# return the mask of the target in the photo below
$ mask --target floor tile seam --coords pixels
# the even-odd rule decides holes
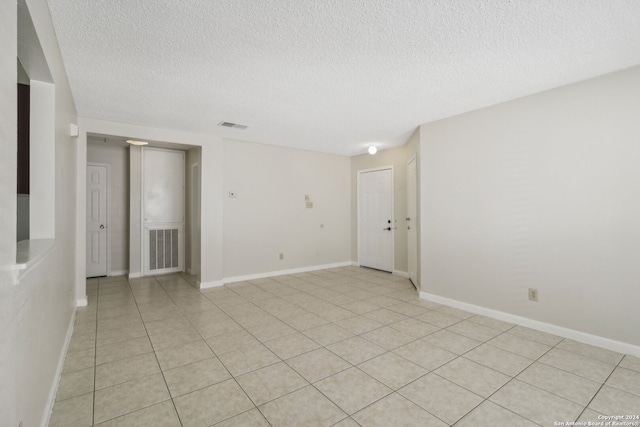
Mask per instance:
[[[461,354],[458,355],[461,356],[470,352],[484,344],[486,344],[489,342],[481,342],[475,339],[470,338],[453,331],[449,331],[449,330],[445,328],[441,328],[440,330],[436,331],[433,332],[421,338],[422,339],[423,339],[429,336],[442,331],[445,330],[450,333],[457,335],[463,338],[470,339],[479,343],[467,351],[466,351]],[[433,343],[429,341],[425,341],[427,342],[442,349],[450,352],[456,354],[458,354],[436,343]]]
[[[504,349],[495,345],[494,345],[487,341],[481,344],[485,344],[490,346],[494,348],[508,353],[515,356],[529,360],[531,362],[528,366],[532,363],[537,361],[547,353],[553,349],[548,350],[540,356],[535,359],[533,359],[530,357],[524,356],[520,354],[514,352],[510,350]]]
[[[624,358],[626,354],[615,352],[602,347],[594,346],[593,347],[618,354],[622,356],[615,364],[590,356],[565,348],[560,348],[557,346],[569,338],[563,338],[560,342],[552,347],[564,351],[583,357],[602,363],[612,366],[617,367]],[[589,345],[588,343],[584,345]]]
[[[638,392],[630,391],[623,389],[618,386],[610,384],[605,381],[602,385],[619,391],[624,393],[629,394],[636,397],[640,398],[640,391]]]
[[[358,370],[363,373],[377,382],[381,384],[389,390],[389,392],[379,398],[378,398],[351,414],[350,414],[337,403],[318,388],[317,385],[320,381],[320,380],[310,385],[313,387],[323,396],[336,406],[339,410],[346,414],[348,418],[349,417],[372,405],[396,392],[389,387],[382,383],[378,380],[370,376],[370,375],[354,366]],[[334,374],[324,379],[331,378]]]
[[[306,384],[299,387],[294,390],[289,391],[279,396],[270,399],[258,404],[250,397],[248,392],[244,389],[238,380],[239,377],[253,373],[257,371],[257,370],[242,374],[237,377],[233,377],[238,385],[249,399],[256,409],[258,407],[274,401],[281,398],[292,394],[308,386],[313,384],[305,378],[298,372],[294,369],[288,365],[286,366],[295,371],[297,375],[299,375]],[[272,366],[276,364],[274,364],[266,366]],[[260,382],[264,384],[263,380]]]
[[[508,383],[515,378],[508,374],[496,370],[491,368],[469,359],[462,357],[464,356],[460,356],[438,367],[430,372],[435,375],[452,383],[486,400],[501,388],[505,386]],[[477,364],[492,371],[504,375],[510,378],[501,386],[493,392],[486,397],[482,396],[477,393],[458,383],[451,379],[447,378],[440,374],[435,371],[450,363],[461,358]]]
[[[520,376],[524,371],[524,370],[514,377],[513,378],[526,384],[537,389],[550,394],[567,401],[578,405],[584,408],[588,405],[583,404],[565,396],[563,396],[554,391],[546,389],[538,385],[532,383],[524,379],[520,378]],[[598,392],[605,384],[600,382],[591,380],[592,381],[599,385],[598,389],[589,400],[589,402],[593,399]]]
[[[375,358],[383,355],[387,353],[392,352],[385,349],[384,350],[383,348],[384,352],[380,354],[377,354],[362,361],[356,364],[352,363],[345,359],[343,357],[327,348],[327,350],[331,352],[335,355],[341,358],[353,366],[356,366],[367,362],[370,361]]]
[[[143,319],[143,326],[147,335],[153,354],[159,372],[162,377],[169,399],[172,403],[175,412],[182,427],[182,421],[175,405],[170,389],[163,371],[158,358],[155,347],[150,337],[148,329],[146,324]],[[136,308],[137,308],[141,318],[142,318],[142,314],[140,311],[137,301],[136,302]],[[139,381],[146,376],[134,379],[133,381]],[[140,408],[136,410],[137,411],[154,405],[150,405],[144,408]],[[156,405],[165,401],[153,403]],[[146,375],[148,376],[153,375],[157,375],[157,373]],[[158,284],[162,287],[160,283],[154,278]],[[131,288],[131,284],[127,281],[127,282]],[[94,391],[94,400],[95,398],[95,390]],[[95,388],[95,382],[93,387]],[[133,411],[129,413],[136,412]],[[95,411],[95,404],[94,409]]]
[[[531,360],[537,361],[549,352],[555,348],[555,346],[551,346],[537,342],[533,340],[508,333],[508,331],[504,331],[497,335],[482,343],[482,344],[486,344],[498,349],[508,352],[517,356],[525,358]],[[545,346],[550,347],[541,354],[541,355],[534,359],[530,357],[517,353],[508,349],[503,348],[491,343],[491,341],[505,334],[508,335],[515,336],[521,339]]]
[[[512,378],[485,398],[485,400],[519,416],[529,421],[534,424],[541,425],[523,414],[521,414],[512,409],[509,408],[495,401],[491,400],[491,398],[508,385],[516,379],[517,375],[512,377]]]
[[[598,395],[606,384],[609,379],[617,367],[621,364],[622,358],[604,381],[603,381],[598,389],[585,406],[583,410],[576,419],[576,420],[580,418],[584,412],[588,409],[594,400]],[[598,412],[600,411],[595,411]]]
[[[575,402],[566,398],[544,389],[536,386],[520,379],[519,379],[517,375],[508,381],[501,387],[489,396],[487,396],[487,400],[494,404],[499,406],[530,421],[535,424],[539,424],[524,415],[519,413],[512,409],[506,407],[491,399],[493,396],[509,384],[515,381],[519,381],[524,383],[529,386],[537,389],[544,392],[552,395],[573,404],[580,406],[582,409],[573,421],[577,421],[581,417],[583,412],[588,408],[588,405],[584,405],[580,403]],[[596,391],[596,396],[598,393]]]
[[[542,425],[528,418],[522,414],[518,413],[513,410],[498,403],[489,399],[490,396],[486,398],[485,397],[484,401],[475,407],[474,410],[486,402],[490,403],[499,407],[515,415],[528,421],[537,426],[543,427]],[[473,411],[471,411],[451,425],[451,427],[454,427]]]
[[[285,363],[306,381],[311,385],[315,384],[328,378],[339,373],[341,373],[351,368],[357,366],[347,361],[345,361],[349,366],[342,368],[337,371],[333,372],[330,374],[316,380],[312,381],[304,377],[302,373],[300,372],[294,367],[288,364],[287,361],[283,361]],[[292,357],[291,359],[287,359],[289,360],[293,359]]]
[[[462,354],[456,356],[457,357],[434,369],[438,369],[443,366],[456,360],[461,358],[465,360],[476,364],[499,374],[507,376],[511,378],[515,378],[515,377],[491,367],[485,365],[479,362],[464,356],[474,350],[472,349]],[[517,374],[518,375],[528,368],[528,367],[532,365],[529,365]],[[478,347],[483,344],[474,347],[474,349]]]
[[[437,416],[437,415],[425,408],[409,397],[407,397],[399,392],[402,388],[395,392],[399,395],[399,396],[407,400],[419,408],[425,411],[432,416],[447,426],[452,426],[454,425],[461,420],[472,411],[483,403],[484,401],[474,407],[473,409],[457,420],[452,424]]]
[[[569,371],[568,370],[558,366],[553,365],[549,363],[538,359],[536,362],[540,363],[545,365],[559,370],[569,374],[574,375],[583,379],[589,380],[593,382],[600,383],[604,384],[609,377],[613,372],[615,369],[615,367],[613,368],[604,381],[593,379],[577,373]]]
[[[95,333],[96,335],[94,341],[94,358],[93,369],[94,367],[93,376],[92,404],[91,417],[91,426],[95,425],[96,397],[96,391],[97,361],[98,346],[97,343],[98,326],[97,309],[96,310],[96,318]],[[98,288],[95,305],[99,304],[99,286]]]
[[[413,343],[422,339],[423,338],[420,338],[410,337],[414,339],[410,341],[393,348],[389,349],[383,347],[369,339],[363,336],[372,332],[382,329],[386,327],[391,327],[388,325],[384,325],[380,327],[357,335],[354,335],[364,339],[370,343],[382,348],[386,351],[384,352],[389,352],[394,351],[400,348]],[[397,331],[397,332],[402,333],[401,331]],[[405,334],[403,335],[410,336],[406,334]],[[354,337],[349,337],[352,338]]]
[[[136,409],[132,411],[127,412],[108,419],[101,420],[99,424],[105,423],[109,421],[115,420],[115,419],[127,416],[135,413],[152,407],[159,404],[170,401],[172,400],[170,395],[169,393],[169,397],[167,399],[156,402]],[[95,426],[95,420],[94,418],[94,422],[91,426]],[[177,411],[176,409],[176,413],[177,415]],[[179,415],[178,418],[180,420]],[[175,405],[174,408],[175,410]]]
[[[483,316],[478,314],[475,314],[466,320],[470,320],[469,321],[481,326],[484,326],[502,333],[506,333],[517,326],[517,325],[509,323],[510,322],[500,321],[511,325],[508,329],[504,330],[495,328],[495,327],[490,326],[475,322],[471,319],[473,319],[478,316]],[[496,320],[501,321],[498,319],[494,319],[494,320]],[[493,319],[487,316],[484,316],[492,319]]]

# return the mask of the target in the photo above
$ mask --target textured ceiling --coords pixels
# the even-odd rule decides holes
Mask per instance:
[[[369,143],[384,148],[403,144],[420,124],[640,64],[640,0],[627,0],[189,0],[48,0],[79,115],[87,117],[229,137],[236,139],[349,155],[364,153]],[[219,128],[217,124],[223,120],[250,126],[245,130]]]

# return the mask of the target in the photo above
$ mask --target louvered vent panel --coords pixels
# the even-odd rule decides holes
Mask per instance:
[[[179,267],[180,254],[179,253],[179,229],[159,229],[155,230],[149,230],[149,270],[158,270]]]

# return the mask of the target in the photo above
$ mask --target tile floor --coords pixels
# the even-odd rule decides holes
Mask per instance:
[[[191,276],[171,275],[131,280],[120,277],[88,280],[89,307],[79,309],[51,420],[50,427],[120,426],[151,427],[250,426],[454,426],[553,426],[555,422],[598,420],[599,415],[640,415],[640,359],[422,300],[408,280],[385,273],[353,267],[347,267],[236,283],[200,292],[190,285]]]

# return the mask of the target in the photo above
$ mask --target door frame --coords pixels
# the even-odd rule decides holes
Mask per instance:
[[[186,161],[187,156],[186,151],[180,149],[145,146],[141,148],[140,165],[141,163],[140,172],[140,208],[140,235],[141,277],[147,277],[157,275],[178,273],[186,270],[185,244],[186,222],[185,214],[187,202],[186,183],[187,164]],[[179,232],[180,267],[174,271],[170,272],[151,273],[148,269],[148,263],[149,259],[146,252],[145,211],[146,207],[145,198],[145,154],[149,151],[158,151],[179,153],[183,156],[182,164],[183,170],[181,175],[182,179],[182,202],[181,206],[182,212],[182,221],[180,226],[181,232]]]
[[[201,260],[200,252],[201,232],[200,216],[201,214],[201,174],[200,163],[197,162],[191,165],[190,184],[190,211],[191,215],[190,222],[190,259],[189,273],[193,275],[200,275]]]
[[[357,188],[356,195],[357,209],[356,213],[357,227],[357,237],[356,242],[358,250],[357,251],[358,258],[357,265],[360,266],[361,252],[362,249],[360,243],[361,230],[360,215],[361,208],[360,205],[360,183],[362,174],[365,173],[387,170],[391,170],[391,234],[392,232],[391,241],[391,265],[392,267],[390,273],[395,272],[395,233],[396,229],[395,208],[395,193],[394,180],[395,174],[393,165],[386,166],[357,170],[357,182],[356,184]]]
[[[106,167],[106,253],[106,277],[111,277],[111,239],[110,235],[111,225],[111,210],[110,212],[111,200],[110,182],[111,174],[111,164],[107,163],[93,162],[87,162],[87,169],[89,166]],[[85,200],[85,216],[86,214],[87,204],[88,200]],[[86,181],[88,178],[88,173],[85,178],[85,193],[86,191]],[[85,233],[87,227],[85,222]],[[85,254],[87,254],[86,248],[85,250]]]
[[[419,248],[418,217],[418,157],[414,153],[407,162],[407,181],[409,177],[408,169],[411,162],[415,162],[415,168],[416,172],[414,190],[415,217],[411,217],[409,224],[415,230],[416,238],[415,247],[416,245],[415,261],[416,265],[415,278],[411,278],[411,272],[409,266],[410,253],[409,248],[410,243],[409,234],[409,230],[407,233],[407,273],[411,281],[416,289],[420,289],[420,281],[418,280],[419,276]],[[410,214],[409,209],[409,187],[407,182],[407,218]]]

